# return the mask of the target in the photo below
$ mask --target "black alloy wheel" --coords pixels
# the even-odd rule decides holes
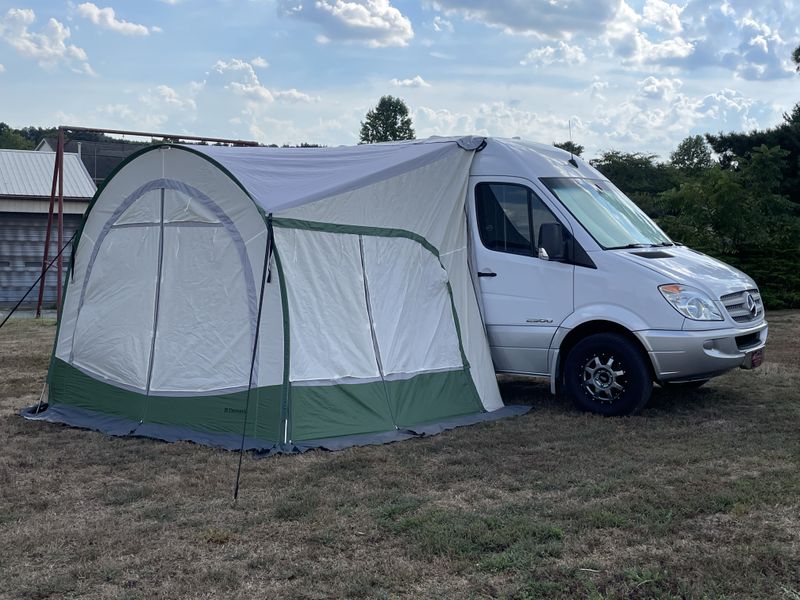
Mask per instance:
[[[578,342],[568,354],[564,368],[565,390],[578,407],[583,410],[607,416],[634,414],[640,411],[649,400],[652,389],[652,381],[649,368],[639,348],[625,336],[615,333],[601,333],[591,335]]]

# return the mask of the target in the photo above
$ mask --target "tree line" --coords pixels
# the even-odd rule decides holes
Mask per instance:
[[[607,150],[589,162],[608,178],[659,224],[672,239],[738,267],[756,279],[768,308],[800,308],[800,106],[799,102],[777,126],[763,130],[697,135],[685,138],[665,162],[652,153]],[[384,95],[375,107],[367,112],[359,131],[360,144],[412,139],[415,135],[408,108],[402,99]],[[0,122],[0,148],[33,149],[42,138],[55,136],[57,129],[30,127],[14,129]],[[100,134],[82,132],[73,138],[89,141],[122,141]],[[585,148],[579,144],[570,141],[553,144],[580,156]],[[298,147],[318,147],[309,142]]]

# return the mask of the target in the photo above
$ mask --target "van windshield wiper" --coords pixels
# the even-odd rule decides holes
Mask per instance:
[[[654,247],[654,244],[634,243],[625,245],[612,247],[608,247],[605,249],[624,249],[641,248]]]

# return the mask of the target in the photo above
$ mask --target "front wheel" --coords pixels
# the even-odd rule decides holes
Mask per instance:
[[[615,416],[638,413],[646,404],[652,391],[652,381],[647,363],[638,347],[624,336],[614,333],[601,333],[591,335],[581,340],[570,350],[564,366],[565,390],[568,396],[583,410],[609,416]]]

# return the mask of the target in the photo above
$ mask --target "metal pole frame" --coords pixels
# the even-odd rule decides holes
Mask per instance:
[[[54,168],[48,213],[48,219],[42,264],[42,268],[40,276],[38,297],[36,313],[36,318],[40,318],[43,301],[43,296],[46,285],[46,274],[49,267],[48,263],[52,229],[55,198],[57,188],[58,174],[58,166],[57,161],[54,161]]]
[[[58,220],[57,239],[58,248],[61,249],[63,245],[63,193],[64,183],[63,179],[64,175],[64,146],[65,142],[63,129],[59,129],[58,146],[56,157],[58,176]],[[61,310],[63,279],[63,256],[60,252],[57,259],[57,295],[56,300],[57,318],[60,318]]]

